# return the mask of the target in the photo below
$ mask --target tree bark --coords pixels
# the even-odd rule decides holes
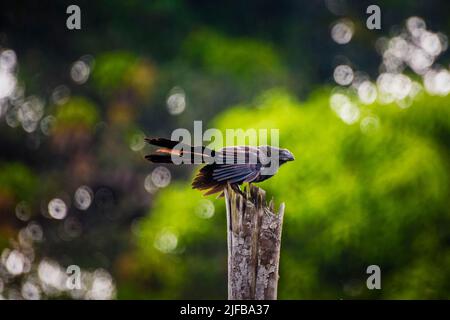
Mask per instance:
[[[229,186],[225,189],[225,198],[227,214],[228,260],[228,300],[276,300],[278,283],[282,225],[284,213],[284,203],[281,204],[277,214],[273,210],[273,200],[267,205],[265,197],[265,191],[251,184],[241,195]]]

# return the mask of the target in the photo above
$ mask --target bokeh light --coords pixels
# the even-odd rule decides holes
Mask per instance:
[[[93,191],[87,186],[80,186],[76,191],[74,197],[74,206],[80,210],[87,210],[90,206],[93,200],[94,194],[93,196]]]
[[[41,99],[34,96],[29,96],[24,102],[18,109],[17,112],[18,119],[22,125],[23,129],[27,132],[30,133],[35,131],[44,113],[44,105]]]
[[[210,200],[204,199],[200,201],[195,211],[196,215],[201,218],[206,219],[213,217],[215,211],[215,207],[213,202]]]
[[[35,284],[33,282],[27,281],[22,285],[21,292],[22,297],[26,300],[40,300],[41,296],[40,288]]]
[[[372,82],[368,81],[365,81],[359,85],[357,90],[360,101],[365,104],[370,104],[374,102],[377,98],[377,87]]]
[[[389,103],[395,100],[401,100],[407,97],[410,93],[412,86],[412,81],[408,76],[401,74],[383,73],[378,76],[377,83],[379,89],[381,101],[385,103]]]
[[[170,183],[171,179],[171,174],[169,170],[165,167],[159,166],[153,170],[151,175],[151,179],[153,183],[156,187],[161,188],[167,187]]]
[[[37,273],[39,278],[42,283],[44,291],[48,294],[55,294],[59,291],[63,291],[65,288],[66,275],[64,271],[56,261],[49,259],[43,259],[38,266]]]
[[[16,55],[14,51],[10,49],[5,49],[7,50],[2,51],[0,55],[0,69],[7,70],[5,71],[10,71],[14,69],[16,65],[17,61],[17,59]]]
[[[0,68],[0,99],[2,99],[8,97],[13,93],[17,83],[16,77],[7,70]]]
[[[6,260],[4,264],[8,272],[13,275],[17,275],[21,274],[24,270],[26,257],[20,252],[16,250],[13,250],[7,254]]]
[[[435,95],[439,95],[444,96],[450,94],[450,72],[444,68],[440,70],[429,70],[425,73],[424,78],[424,86],[428,93]]]
[[[90,67],[85,61],[79,60],[74,63],[73,64],[70,71],[70,75],[73,81],[77,83],[78,84],[84,84],[88,79],[91,71]]]
[[[58,198],[55,198],[50,201],[48,205],[48,212],[49,214],[52,218],[60,220],[65,218],[67,214],[67,207],[66,203],[62,200]]]
[[[30,239],[36,242],[42,241],[43,239],[43,230],[41,226],[38,223],[34,222],[30,222],[26,228],[26,230],[27,234]]]
[[[23,221],[27,221],[30,219],[31,215],[31,210],[29,206],[26,201],[20,201],[16,206],[16,211],[15,209],[16,216],[19,220]]]
[[[380,73],[377,77],[375,83],[364,73],[360,71],[353,71],[349,65],[340,65],[335,68],[333,76],[336,83],[342,86],[348,86],[351,82],[351,87],[355,89],[359,102],[364,105],[369,105],[378,101],[383,104],[396,103],[398,107],[404,109],[409,107],[416,96],[424,89],[431,95],[447,96],[450,92],[450,73],[448,69],[434,65],[438,56],[446,50],[448,45],[447,37],[443,34],[428,31],[424,19],[417,17],[411,17],[406,22],[406,27],[401,32],[397,32],[390,38],[380,37],[376,43],[376,48],[382,56],[382,62],[380,66]],[[345,122],[351,124],[359,119],[358,102],[345,93],[338,93],[337,95],[333,94],[330,98],[330,106]],[[423,86],[405,71],[408,67],[423,79]],[[366,124],[361,124],[361,130],[365,132]]]
[[[186,97],[185,93],[183,89],[179,87],[174,87],[171,91],[169,96],[167,99],[167,107],[170,114],[175,115],[181,114],[185,109],[186,107]]]
[[[152,178],[152,174],[150,174],[146,176],[144,180],[144,187],[147,192],[151,194],[155,193],[158,189],[158,187],[153,183]]]
[[[142,150],[145,146],[145,134],[141,132],[137,132],[137,133],[132,134],[130,140],[130,146],[131,150],[136,151],[134,152]]]
[[[353,23],[349,20],[348,19],[344,19],[334,24],[331,30],[331,36],[334,41],[339,44],[346,44],[350,42],[353,36],[354,31],[354,27]]]
[[[193,120],[202,120],[205,128],[279,129],[281,145],[296,154],[296,162],[287,164],[271,179],[259,184],[276,203],[285,202],[288,215],[284,224],[279,299],[447,298],[449,278],[446,254],[448,191],[448,108],[450,81],[448,54],[449,14],[439,8],[445,0],[422,3],[420,13],[410,1],[397,6],[385,2],[382,8],[382,30],[366,29],[367,13],[345,0],[326,0],[319,6],[314,2],[277,6],[275,19],[266,19],[270,5],[251,13],[263,26],[236,18],[243,6],[230,3],[220,14],[220,23],[194,2],[173,1],[164,11],[140,1],[126,5],[114,1],[107,12],[93,2],[84,10],[102,19],[88,21],[92,28],[84,28],[69,46],[55,40],[52,25],[62,12],[48,5],[45,11],[27,10],[25,5],[10,1],[1,13],[6,23],[0,33],[0,123],[0,299],[183,299],[224,298],[226,294],[226,238],[224,234],[226,223],[224,200],[192,190],[191,182],[199,167],[148,163],[143,156],[158,149],[145,144],[144,137],[169,137],[174,128],[190,128]],[[383,263],[383,290],[366,290],[363,263]],[[79,267],[81,286],[74,288],[67,267]],[[405,12],[426,15],[428,20],[415,16],[406,19]],[[145,11],[147,19],[127,19]],[[167,12],[171,19],[170,28],[162,21]],[[20,15],[33,11],[32,20]],[[143,26],[153,32],[139,33]]]
[[[367,116],[362,119],[360,123],[360,128],[363,133],[368,134],[376,132],[376,131],[379,127],[379,121],[378,117],[374,116]]]
[[[54,126],[56,119],[54,116],[50,115],[48,115],[41,120],[40,124],[40,128],[43,134],[48,136],[49,135],[50,135]]]
[[[168,230],[164,230],[159,233],[158,233],[154,242],[154,244],[155,248],[164,253],[172,253],[177,247],[178,243],[178,239],[175,233],[172,232]]]
[[[105,270],[100,269],[95,271],[92,277],[91,288],[87,291],[86,296],[87,299],[102,300],[108,300],[113,298],[115,294],[115,287],[111,275]]]
[[[347,124],[352,124],[359,120],[360,111],[356,104],[352,102],[350,98],[344,94],[340,93],[334,93],[330,98],[330,105],[334,112]]]
[[[67,86],[63,85],[59,85],[61,86],[57,86],[53,91],[51,97],[52,102],[57,105],[62,105],[66,103],[70,98],[70,90]]]
[[[334,79],[337,84],[344,86],[351,84],[354,76],[353,71],[351,67],[347,65],[340,65],[335,68],[334,73]]]

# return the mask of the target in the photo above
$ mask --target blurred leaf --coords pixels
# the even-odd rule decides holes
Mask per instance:
[[[99,119],[99,114],[96,105],[87,99],[83,97],[72,97],[67,103],[63,105],[58,107],[56,111],[56,121],[57,119],[56,128],[58,129],[76,126],[83,126],[88,128],[92,128],[96,124]]]
[[[450,282],[450,259],[436,258],[445,250],[450,233],[447,227],[450,222],[448,148],[449,127],[450,121],[448,105],[450,99],[424,96],[415,101],[409,109],[402,110],[396,105],[375,105],[360,108],[362,117],[369,115],[379,118],[379,125],[372,132],[363,133],[360,122],[350,125],[345,124],[329,107],[329,91],[315,93],[306,103],[300,103],[282,90],[270,90],[256,100],[255,106],[243,105],[232,108],[216,118],[215,126],[224,131],[229,128],[280,128],[280,145],[289,149],[295,154],[297,160],[281,167],[277,175],[261,184],[277,202],[286,202],[286,214],[282,247],[279,298],[364,298],[373,297],[394,298],[414,297],[427,298],[448,298],[448,289],[445,284]],[[211,241],[217,241],[216,250],[226,255],[225,234],[217,235],[217,230],[225,230],[223,205],[217,206],[216,214],[220,219],[201,224],[191,214],[200,194],[186,185],[161,191],[149,218],[143,223],[145,238],[141,238],[141,253],[147,257],[144,263],[163,280],[162,288],[166,286],[166,270],[175,266],[183,271],[183,277],[170,279],[170,285],[176,292],[188,289],[191,284],[186,282],[204,262],[213,258],[205,251],[201,253],[197,263],[190,263],[193,248],[208,246]],[[186,253],[178,253],[175,265],[171,254],[157,253],[149,243],[158,231],[166,227],[175,231]],[[367,265],[378,264],[382,269],[383,288],[381,292],[370,291],[365,287]],[[223,285],[226,279],[224,262],[215,261],[209,272],[219,272]],[[214,292],[214,287],[208,287],[204,292]],[[221,299],[226,297],[225,290],[220,293]]]
[[[0,163],[0,197],[13,197],[13,200],[32,200],[36,192],[37,178],[31,171],[28,167],[20,163],[11,162],[13,163]]]
[[[239,39],[228,38],[208,30],[203,30],[192,33],[185,42],[184,49],[185,54],[194,64],[198,64],[208,72],[215,74],[226,75],[231,77],[237,82],[264,81],[275,82],[281,78],[285,77],[286,72],[276,52],[269,44],[256,40],[243,38]]]

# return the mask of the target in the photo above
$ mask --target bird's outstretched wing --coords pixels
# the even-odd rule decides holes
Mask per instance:
[[[200,190],[206,190],[206,195],[222,192],[227,184],[239,191],[239,184],[247,182],[259,182],[270,178],[273,174],[265,174],[262,169],[268,166],[266,162],[274,151],[278,152],[281,150],[275,147],[265,146],[254,147],[252,146],[235,146],[222,148],[221,150],[214,151],[204,146],[199,146],[195,147],[172,140],[161,138],[147,138],[146,140],[149,144],[160,147],[155,153],[147,155],[145,158],[154,163],[173,163],[173,156],[190,156],[191,163],[207,163],[199,170],[192,183],[192,188]],[[288,152],[287,161],[293,160],[293,155]],[[200,162],[195,162],[200,158]]]
[[[157,149],[156,152],[145,156],[146,159],[154,163],[173,163],[172,160],[173,160],[172,156],[180,157],[186,155],[190,156],[190,163],[196,163],[197,158],[195,157],[200,157],[200,162],[204,162],[207,160],[211,160],[215,153],[214,151],[204,146],[199,146],[195,147],[178,141],[162,138],[145,138],[145,141],[151,145],[157,146],[162,148]]]
[[[260,174],[261,164],[237,164],[233,165],[229,164],[224,165],[217,165],[213,171],[212,176],[214,180],[220,182],[237,183],[250,182],[254,180]]]
[[[230,147],[225,147],[221,149],[215,153],[215,162],[219,164],[255,164],[259,162],[258,155],[259,157],[259,151],[257,147],[247,146],[232,146]]]
[[[204,194],[207,195],[221,192],[227,183],[232,185],[247,182],[251,182],[260,177],[261,167],[263,166],[259,163],[254,161],[248,161],[249,159],[254,160],[254,159],[258,152],[257,148],[251,147],[227,147],[215,152],[215,163],[204,166],[199,172],[192,183],[193,188],[201,190],[209,190]],[[241,162],[243,158],[245,161]]]
[[[212,176],[214,180],[221,182],[236,183],[250,182],[260,175],[261,164],[258,161],[258,149],[255,147],[245,146],[239,147],[225,147],[218,151],[215,156],[216,160],[216,165],[213,171]]]

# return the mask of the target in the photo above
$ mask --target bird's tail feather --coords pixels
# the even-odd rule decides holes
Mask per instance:
[[[145,141],[150,144],[155,146],[164,147],[169,149],[173,149],[176,146],[180,144],[180,142],[164,138],[145,138]],[[186,146],[188,145],[184,145],[182,146]]]
[[[203,146],[196,147],[189,145],[176,141],[164,138],[145,138],[145,141],[150,144],[155,146],[162,147],[156,150],[156,154],[152,154],[145,156],[146,159],[154,163],[173,163],[172,156],[177,156],[177,157],[186,155],[190,156],[191,162],[189,163],[198,163],[198,159],[200,158],[202,163],[206,162],[207,155],[214,156],[214,151]]]
[[[210,155],[214,158],[214,151],[203,146],[199,147],[193,147],[176,141],[163,138],[146,138],[145,141],[152,145],[159,147],[154,154],[150,154],[145,156],[146,159],[154,163],[173,163],[172,156],[180,156],[187,154],[191,156],[191,160],[193,160],[195,156],[201,155],[204,163],[207,155],[206,154]],[[192,183],[192,188],[204,191],[206,196],[220,192],[219,197],[223,195],[223,191],[226,185],[226,182],[218,182],[213,179],[213,165],[206,165],[198,172]]]
[[[145,158],[146,159],[151,162],[156,163],[172,163],[172,160],[171,155],[165,155],[153,154],[149,154],[151,155],[146,155]]]
[[[208,190],[204,195],[209,195],[223,191],[226,184],[225,182],[220,182],[216,181],[212,178],[213,168],[211,165],[206,165],[198,172],[192,183],[192,188],[200,190]]]

